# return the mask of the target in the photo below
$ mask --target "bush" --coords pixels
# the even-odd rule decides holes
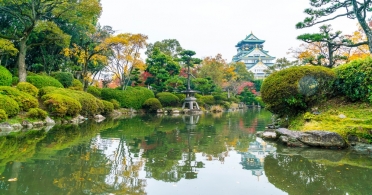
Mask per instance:
[[[159,100],[164,107],[168,107],[169,106],[174,107],[172,106],[177,106],[179,103],[180,102],[178,97],[175,95],[169,92],[161,92],[156,95]]]
[[[185,100],[186,96],[186,94],[174,94],[179,98],[180,102],[183,102]]]
[[[46,87],[44,87],[39,90],[39,96],[41,97],[45,95],[54,91],[54,90],[61,89],[56,87],[50,86]]]
[[[44,120],[47,116],[48,115],[47,112],[39,108],[31,108],[27,113],[27,117],[35,119],[39,119]]]
[[[205,104],[209,105],[213,105],[215,104],[215,100],[213,96],[211,95],[204,95],[206,96],[202,96],[199,98],[201,101],[202,102]]]
[[[120,107],[120,103],[116,100],[115,99],[111,99],[110,102],[113,103],[114,107],[114,109],[119,109]]]
[[[39,107],[39,104],[37,99],[31,95],[27,93],[22,92],[15,88],[7,86],[1,86],[0,88],[0,92],[1,94],[9,96],[11,98],[16,101],[19,106],[20,109],[24,111],[28,111],[31,108],[35,108]]]
[[[143,109],[144,109],[149,112],[156,112],[157,110],[162,108],[162,106],[159,100],[155,98],[150,98],[146,100],[143,105]]]
[[[30,94],[31,95],[35,97],[37,97],[39,92],[39,90],[33,85],[27,82],[22,82],[18,83],[16,87],[19,91]]]
[[[8,115],[7,115],[5,110],[1,109],[0,110],[0,122],[6,121],[8,119]]]
[[[72,85],[73,86],[69,87],[69,89],[81,91],[83,90],[83,86],[82,82],[77,79],[74,79],[72,83]]]
[[[60,88],[63,88],[63,85],[56,79],[52,77],[48,76],[34,75],[36,76],[27,76],[26,81],[32,84],[39,89],[48,86],[52,86]]]
[[[57,89],[52,91],[48,94],[59,94],[70,97],[76,100],[80,103],[81,107],[81,114],[85,116],[93,116],[100,113],[104,110],[104,106],[101,100],[98,99],[92,95],[88,93],[82,91],[78,91],[69,89]]]
[[[222,109],[224,108],[219,105],[213,105],[212,107],[211,105],[210,111],[215,113],[218,112],[223,112],[224,109]]]
[[[12,83],[12,75],[9,71],[9,70],[2,66],[0,66],[0,86],[10,86]]]
[[[95,86],[90,86],[87,88],[87,92],[95,96],[95,97],[99,97],[99,98],[101,97],[101,93],[102,89],[101,88],[93,87]]]
[[[103,106],[104,106],[103,113],[104,115],[108,115],[109,114],[114,110],[114,106],[113,103],[112,103],[108,101],[102,100]]]
[[[370,92],[372,89],[372,58],[368,57],[369,58],[354,60],[347,64],[342,65],[334,69],[337,78],[335,82],[335,86],[337,90],[342,95],[346,95],[350,100],[355,101],[361,100],[366,102],[368,99],[372,100],[372,93]]]
[[[47,94],[42,97],[43,102],[44,100],[44,105],[46,106],[48,111],[52,114],[60,117],[69,116],[75,116],[81,111],[82,107],[80,103],[76,100],[73,98],[64,95],[58,94]]]
[[[146,88],[142,87],[128,87],[127,89],[123,91],[124,90],[106,88],[102,89],[101,95],[102,99],[109,101],[110,100],[114,99],[120,102],[121,107],[127,108],[140,109],[145,101],[150,98],[154,98],[154,95],[152,91]]]
[[[12,86],[14,86],[18,84],[19,80],[19,78],[17,77],[12,77]]]
[[[67,88],[71,86],[72,86],[72,85],[74,78],[72,74],[73,73],[65,72],[54,72],[53,74],[52,72],[52,76],[56,79],[66,88]]]
[[[1,95],[0,93],[0,109],[4,110],[6,114],[10,117],[14,116],[18,114],[20,110],[19,106],[16,101],[9,97],[5,95]]]
[[[332,94],[332,83],[334,82],[335,76],[334,72],[330,69],[324,67],[314,66],[301,66],[299,67],[292,67],[274,73],[267,77],[264,81],[261,88],[261,95],[262,99],[266,105],[266,108],[273,113],[281,116],[288,115],[294,115],[307,109],[317,102],[323,100]]]

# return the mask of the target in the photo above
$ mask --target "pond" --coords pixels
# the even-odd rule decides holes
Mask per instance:
[[[264,130],[266,125],[271,122],[271,113],[261,109],[252,109],[244,111],[190,116],[143,115],[119,120],[109,120],[102,123],[89,122],[78,125],[57,126],[50,130],[21,132],[0,137],[0,195],[22,195],[97,194],[101,195],[118,194],[167,194],[171,195],[178,194],[305,194],[370,194],[372,190],[370,183],[372,179],[372,158],[368,155],[361,155],[345,150],[329,150],[288,148],[256,138],[255,133]]]

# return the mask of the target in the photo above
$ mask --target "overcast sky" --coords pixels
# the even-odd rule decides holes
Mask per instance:
[[[107,25],[111,26],[119,33],[139,33],[148,35],[149,39],[148,42],[151,43],[165,39],[177,39],[184,49],[193,50],[196,52],[196,56],[201,58],[209,56],[214,56],[220,52],[226,60],[231,61],[232,56],[236,54],[236,50],[235,45],[252,31],[258,38],[265,40],[264,49],[269,51],[269,54],[278,58],[283,57],[291,57],[286,54],[291,47],[297,47],[302,42],[295,40],[298,35],[309,32],[318,32],[319,26],[313,28],[298,30],[294,27],[296,23],[303,20],[306,16],[302,11],[309,6],[309,0],[101,0],[103,11],[100,20],[101,25]],[[330,23],[335,30],[342,30],[346,35],[356,30],[357,21],[344,18]]]

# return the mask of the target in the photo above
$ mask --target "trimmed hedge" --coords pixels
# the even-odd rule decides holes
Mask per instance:
[[[81,111],[80,113],[85,116],[93,116],[100,113],[104,110],[104,106],[101,100],[88,93],[82,91],[78,91],[69,89],[57,89],[51,91],[50,94],[59,94],[67,96],[72,98],[78,101],[82,107]]]
[[[108,101],[102,100],[102,102],[104,106],[103,112],[101,112],[105,115],[109,115],[108,114],[112,113],[112,112],[114,109],[114,104]]]
[[[8,115],[6,114],[5,110],[1,109],[0,110],[0,122],[6,121],[8,119]]]
[[[120,103],[116,100],[115,99],[111,99],[110,102],[113,103],[114,107],[114,109],[119,109],[120,107]]]
[[[38,88],[37,88],[33,85],[31,83],[25,82],[22,82],[18,83],[16,87],[19,91],[30,94],[31,95],[35,97],[37,97],[39,92]]]
[[[29,118],[38,119],[44,120],[47,116],[48,115],[47,112],[39,108],[31,108],[27,113],[27,115]]]
[[[18,103],[16,101],[9,97],[5,95],[0,94],[0,109],[4,110],[9,117],[15,116],[19,113],[20,109]]]
[[[204,95],[206,96],[202,96],[199,98],[201,103],[209,105],[215,105],[215,101],[214,96],[210,95]]]
[[[355,101],[361,100],[364,101],[372,100],[372,58],[368,57],[369,58],[355,60],[348,63],[340,66],[334,69],[337,77],[335,84],[337,91],[343,95],[346,95],[350,100]]]
[[[60,116],[58,117],[71,116],[75,116],[81,111],[82,107],[80,103],[76,100],[73,98],[69,97],[65,95],[57,94],[47,94],[42,97],[43,102],[44,100],[44,105],[46,106],[48,111],[53,115]]]
[[[274,73],[267,77],[264,81],[261,88],[261,95],[262,99],[266,105],[266,108],[273,113],[281,116],[288,115],[295,115],[300,112],[303,112],[317,102],[323,100],[332,94],[332,85],[335,79],[335,73],[330,69],[324,67],[314,66],[301,66],[299,67],[292,67]]]
[[[11,98],[16,101],[19,106],[20,109],[24,111],[28,111],[31,108],[35,108],[39,107],[39,103],[37,99],[31,95],[27,93],[22,92],[15,88],[7,86],[1,86],[0,88],[0,92],[1,94],[9,96]]]
[[[12,74],[10,73],[8,69],[2,66],[0,66],[0,86],[11,86],[12,82]]]
[[[61,89],[56,87],[50,86],[46,86],[48,87],[44,87],[39,90],[39,96],[41,97],[58,89]]]
[[[63,85],[56,79],[52,77],[48,76],[34,75],[36,76],[27,76],[26,81],[32,84],[39,89],[48,86],[52,86],[60,88],[63,88]]]
[[[150,98],[148,99],[144,102],[144,103],[142,108],[149,112],[156,112],[157,110],[162,108],[161,102],[158,99],[154,98]]]
[[[101,93],[102,89],[100,88],[99,88],[92,86],[88,86],[87,91],[89,93],[95,96],[95,97],[99,97],[99,98],[101,97]]]
[[[72,83],[72,86],[68,88],[73,90],[82,91],[83,90],[83,86],[82,82],[77,79],[74,79]]]
[[[164,107],[172,106],[176,106],[178,105],[180,101],[178,97],[175,95],[169,92],[162,92],[157,94],[156,95],[156,96]]]
[[[52,73],[52,76],[56,79],[66,88],[70,87],[70,85],[71,87],[74,79],[74,78],[72,73],[66,72],[56,72]]]
[[[121,107],[126,108],[140,109],[145,101],[150,98],[154,98],[154,95],[152,91],[146,88],[140,87],[128,87],[125,91],[117,89],[113,89],[107,88],[102,89],[101,95],[102,99],[109,101],[113,99],[118,100],[116,101],[120,102]]]

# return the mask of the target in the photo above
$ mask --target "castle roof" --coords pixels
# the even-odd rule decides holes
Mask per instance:
[[[239,47],[244,44],[261,44],[265,42],[265,40],[261,40],[251,33],[252,34],[247,35],[245,39],[239,42],[236,46],[237,47]]]

